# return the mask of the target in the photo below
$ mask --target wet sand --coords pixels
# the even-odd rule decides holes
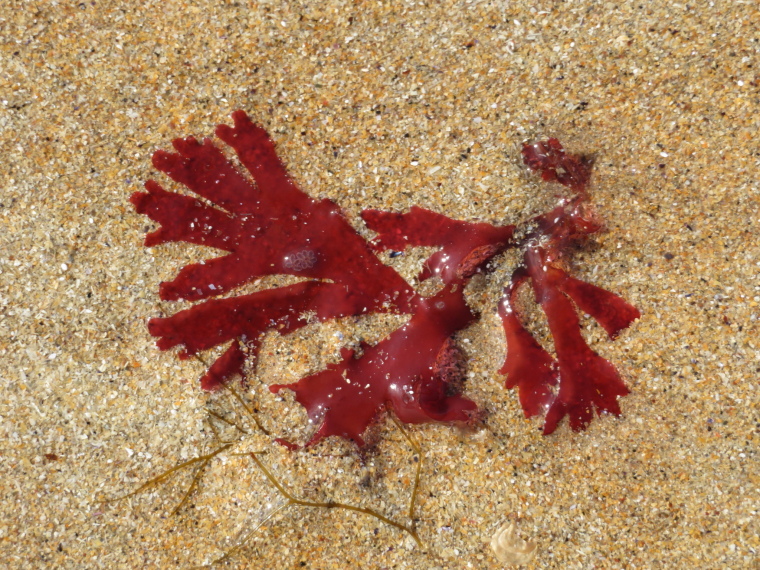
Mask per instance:
[[[501,568],[488,543],[507,521],[538,548],[528,568],[757,568],[759,558],[758,399],[760,287],[760,60],[760,12],[752,2],[645,3],[551,2],[369,3],[165,2],[0,2],[0,514],[0,557],[8,568],[189,568],[229,554],[231,567],[448,569]],[[642,317],[613,342],[588,318],[583,331],[593,349],[615,363],[633,393],[621,400],[622,417],[600,417],[583,433],[572,433],[565,422],[552,436],[541,436],[539,419],[524,420],[515,392],[503,388],[504,336],[494,308],[518,257],[506,253],[495,272],[471,283],[470,297],[483,318],[458,336],[470,359],[465,393],[486,411],[484,424],[473,432],[439,424],[407,428],[424,453],[415,522],[422,548],[403,532],[362,513],[288,506],[245,452],[266,451],[261,460],[297,498],[364,505],[406,526],[416,463],[412,449],[390,420],[372,428],[373,447],[361,454],[349,443],[330,440],[306,451],[289,452],[252,428],[252,421],[227,392],[210,396],[197,386],[205,365],[156,350],[145,321],[179,307],[158,301],[158,286],[189,262],[209,258],[210,251],[187,245],[141,247],[150,220],[135,213],[127,199],[150,177],[177,191],[179,187],[151,167],[151,153],[181,136],[208,137],[239,108],[270,131],[294,179],[310,196],[335,200],[363,235],[371,235],[357,215],[364,208],[402,211],[416,204],[456,218],[521,224],[555,204],[560,190],[540,183],[519,163],[521,142],[556,135],[568,149],[595,157],[591,196],[607,227],[575,260],[574,275],[619,294],[640,309]],[[271,436],[305,442],[311,430],[292,396],[270,394],[268,384],[292,382],[335,361],[340,347],[361,340],[375,342],[399,325],[399,318],[375,317],[312,325],[288,337],[268,336],[245,398]],[[211,452],[232,436],[241,440],[209,462],[194,494],[175,517],[170,514],[192,481],[192,471],[121,502],[107,503],[183,461]],[[392,262],[409,279],[419,270],[422,255],[410,253]],[[216,423],[209,428],[209,409],[239,423],[246,435]],[[539,311],[531,330],[546,333]]]

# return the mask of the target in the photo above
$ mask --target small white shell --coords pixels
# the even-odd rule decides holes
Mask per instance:
[[[516,533],[514,523],[507,522],[496,532],[491,541],[491,546],[498,560],[502,563],[516,565],[525,564],[531,560],[535,554],[537,546],[535,542],[526,541],[519,538]]]

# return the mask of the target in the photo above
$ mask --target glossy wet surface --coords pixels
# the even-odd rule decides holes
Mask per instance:
[[[2,10],[0,56],[0,333],[1,383],[0,443],[0,554],[8,567],[116,568],[189,566],[219,557],[259,527],[232,560],[236,567],[347,568],[371,560],[376,568],[499,568],[490,543],[512,521],[509,544],[537,544],[530,568],[749,567],[757,563],[757,415],[759,206],[757,10],[753,4],[728,3],[713,7],[658,2],[617,7],[595,3],[398,5],[386,4],[202,4],[168,3],[27,3]],[[618,400],[623,415],[597,418],[583,434],[570,431],[566,420],[548,437],[539,418],[525,420],[516,390],[504,390],[504,326],[495,308],[521,259],[517,252],[500,253],[495,271],[472,279],[465,293],[470,308],[484,317],[457,336],[468,361],[462,395],[484,409],[483,428],[472,433],[445,426],[412,426],[409,431],[424,451],[416,526],[423,548],[407,534],[362,513],[288,506],[249,456],[233,454],[268,449],[260,459],[299,498],[364,505],[407,525],[417,456],[393,423],[382,423],[367,435],[369,450],[359,456],[354,446],[329,438],[306,451],[290,451],[269,438],[307,442],[316,429],[293,396],[268,386],[293,383],[339,361],[341,348],[374,345],[405,322],[393,315],[310,323],[287,337],[266,336],[245,402],[272,436],[257,435],[237,399],[224,392],[208,398],[197,383],[221,352],[204,355],[205,363],[156,350],[146,322],[191,305],[159,301],[159,283],[173,280],[182,267],[210,258],[204,245],[141,247],[144,234],[157,229],[128,202],[150,177],[170,192],[182,188],[152,165],[151,155],[178,137],[207,137],[237,109],[243,109],[271,133],[289,172],[312,200],[332,199],[363,238],[374,237],[360,217],[362,209],[405,212],[415,205],[460,220],[518,227],[555,206],[568,192],[556,183],[552,191],[521,163],[521,143],[558,137],[566,149],[595,159],[589,193],[606,230],[575,255],[570,275],[615,293],[640,310],[642,317],[612,342],[603,326],[580,314],[583,339],[615,367],[631,393]],[[176,517],[169,516],[193,474],[117,504],[102,504],[176,465],[243,438],[210,461],[194,495]],[[432,249],[399,255],[389,249],[379,257],[426,295],[435,295],[436,280],[415,281]],[[550,328],[527,285],[516,294],[527,330],[554,355]],[[320,258],[313,248],[296,248],[279,262],[293,271],[316,271]],[[248,284],[234,294],[251,294],[268,287],[303,287],[301,277]],[[222,374],[246,360],[234,351],[220,365]]]

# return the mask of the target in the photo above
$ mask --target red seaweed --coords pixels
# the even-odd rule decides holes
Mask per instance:
[[[137,211],[159,223],[159,229],[146,235],[145,246],[181,241],[212,247],[225,252],[222,256],[184,267],[173,281],[160,284],[160,298],[169,301],[184,299],[198,303],[169,317],[150,319],[149,330],[162,350],[182,346],[181,359],[224,344],[228,348],[210,367],[201,380],[202,389],[213,390],[242,375],[247,358],[254,364],[262,336],[269,330],[285,335],[307,324],[308,315],[323,321],[347,316],[389,312],[411,315],[408,322],[374,345],[363,344],[358,351],[343,349],[340,361],[293,384],[270,386],[273,392],[290,389],[318,428],[307,445],[335,435],[363,445],[366,428],[388,408],[404,423],[446,422],[471,423],[480,415],[476,404],[462,395],[466,362],[453,337],[480,317],[467,303],[463,291],[474,274],[490,271],[493,258],[508,248],[521,248],[525,264],[515,270],[498,307],[507,340],[507,357],[500,372],[507,375],[506,388],[516,387],[526,417],[546,413],[544,433],[551,433],[566,414],[574,430],[586,428],[595,411],[620,414],[617,398],[628,393],[614,366],[591,350],[581,336],[576,306],[600,322],[612,339],[640,315],[637,310],[613,293],[569,276],[563,266],[572,249],[601,228],[587,195],[591,162],[565,153],[556,138],[523,147],[523,158],[529,168],[540,171],[543,179],[568,186],[575,194],[552,211],[530,221],[528,233],[516,240],[515,226],[461,221],[416,206],[404,214],[365,209],[361,218],[379,235],[368,244],[344,218],[338,206],[329,200],[316,201],[300,190],[289,176],[265,130],[251,122],[243,111],[233,113],[234,127],[219,125],[215,134],[235,151],[251,178],[240,172],[211,140],[175,139],[175,152],[156,151],[152,164],[198,197],[168,191],[152,180],[130,198]],[[393,268],[380,262],[374,251],[422,246],[439,248],[426,261],[418,278],[439,277],[443,287],[430,298],[418,294]],[[556,351],[556,360],[532,336],[522,323],[515,301],[518,288],[529,281],[548,320]],[[234,289],[267,275],[295,275],[305,281],[234,297]]]
[[[183,345],[182,359],[230,341],[230,347],[211,367],[201,382],[204,389],[211,391],[242,371],[245,344],[248,354],[255,356],[262,333],[274,329],[285,335],[307,324],[303,314],[313,311],[320,320],[374,312],[410,312],[417,294],[395,271],[381,263],[332,202],[314,200],[296,188],[276,154],[271,140],[264,129],[253,124],[241,110],[233,114],[235,127],[219,126],[216,134],[234,149],[254,181],[245,178],[208,138],[201,143],[192,138],[174,140],[175,154],[158,150],[153,156],[154,166],[207,201],[167,191],[152,179],[145,184],[147,193],[136,193],[130,198],[137,211],[160,223],[162,227],[145,237],[146,247],[170,241],[183,241],[214,247],[228,253],[224,256],[184,267],[173,281],[160,284],[160,299],[171,301],[182,299],[203,302],[170,317],[150,319],[149,330],[163,350]],[[287,274],[311,279],[301,283],[242,296],[214,299],[264,275]]]
[[[524,251],[524,266],[517,269],[505,291],[499,309],[508,343],[507,357],[501,371],[507,375],[506,387],[519,386],[520,400],[526,417],[546,412],[544,434],[551,434],[564,416],[568,415],[571,428],[575,431],[585,429],[592,419],[594,411],[621,414],[617,398],[629,393],[614,366],[591,349],[581,335],[578,315],[573,303],[598,321],[613,339],[640,316],[640,312],[617,295],[569,276],[562,267],[573,245],[581,243],[591,234],[600,230],[602,226],[588,201],[587,186],[590,179],[590,163],[580,157],[565,154],[557,138],[522,147],[524,162],[533,170],[540,170],[543,180],[559,182],[575,192],[575,196],[548,213],[537,217],[534,222],[537,229],[528,234],[521,245]],[[514,300],[517,289],[529,278],[532,284],[535,297],[547,317],[556,352],[556,360],[549,355],[521,324]]]

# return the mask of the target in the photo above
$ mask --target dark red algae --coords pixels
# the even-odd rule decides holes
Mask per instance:
[[[562,268],[574,246],[581,245],[587,237],[601,229],[601,224],[589,202],[587,187],[590,177],[590,163],[581,157],[565,154],[558,140],[553,138],[546,141],[524,146],[522,152],[524,161],[531,169],[540,171],[544,180],[559,182],[574,191],[575,195],[550,212],[533,219],[536,229],[525,237],[520,245],[523,251],[524,265],[515,270],[499,306],[508,345],[507,359],[500,372],[507,374],[506,387],[518,386],[522,406],[526,416],[537,415],[546,410],[544,434],[552,433],[562,418],[567,415],[572,429],[578,431],[586,428],[596,411],[620,415],[618,397],[630,393],[613,365],[588,347],[580,332],[579,318],[574,304],[601,324],[612,340],[641,315],[637,309],[613,293],[571,277]],[[527,280],[531,281],[536,300],[544,311],[555,346],[556,360],[543,349],[521,324],[514,301],[517,289]]]
[[[500,372],[507,375],[506,388],[517,387],[526,417],[546,413],[544,433],[551,433],[566,414],[573,430],[585,429],[595,412],[620,413],[617,398],[629,393],[613,366],[590,349],[581,336],[576,306],[600,322],[612,339],[640,315],[636,309],[612,293],[569,276],[563,268],[570,251],[601,227],[589,202],[590,163],[566,153],[556,138],[523,147],[524,162],[545,180],[558,182],[573,190],[574,196],[530,223],[532,230],[517,240],[514,226],[461,221],[415,206],[406,214],[366,210],[361,217],[378,236],[368,244],[345,219],[337,205],[328,200],[315,201],[296,186],[278,157],[269,135],[239,110],[232,115],[234,127],[219,125],[215,134],[236,152],[248,175],[241,173],[210,140],[175,139],[175,152],[156,151],[152,164],[198,197],[169,192],[152,180],[130,198],[136,209],[161,225],[146,237],[145,246],[181,241],[208,246],[227,252],[224,256],[184,267],[173,281],[160,284],[160,298],[169,302],[182,299],[200,302],[169,317],[150,319],[149,330],[163,351],[179,345],[181,359],[224,344],[228,347],[201,379],[202,389],[214,390],[244,373],[246,359],[255,360],[263,334],[272,329],[284,335],[306,325],[308,316],[323,321],[347,316],[389,312],[411,315],[408,322],[374,345],[362,345],[359,354],[345,348],[340,361],[293,384],[271,386],[271,391],[292,390],[318,428],[307,444],[335,435],[363,445],[364,431],[388,408],[404,423],[471,422],[479,415],[476,404],[461,394],[465,365],[452,336],[480,317],[465,301],[464,288],[475,273],[490,271],[492,258],[510,247],[522,250],[524,263],[515,270],[499,305],[507,343],[507,357]],[[395,270],[379,261],[374,251],[420,246],[439,248],[425,263],[419,278],[439,277],[443,285],[438,293],[428,298],[417,293]],[[518,288],[529,281],[548,320],[557,355],[553,358],[525,329],[515,302]],[[231,297],[233,290],[265,275],[301,276],[304,282]]]

